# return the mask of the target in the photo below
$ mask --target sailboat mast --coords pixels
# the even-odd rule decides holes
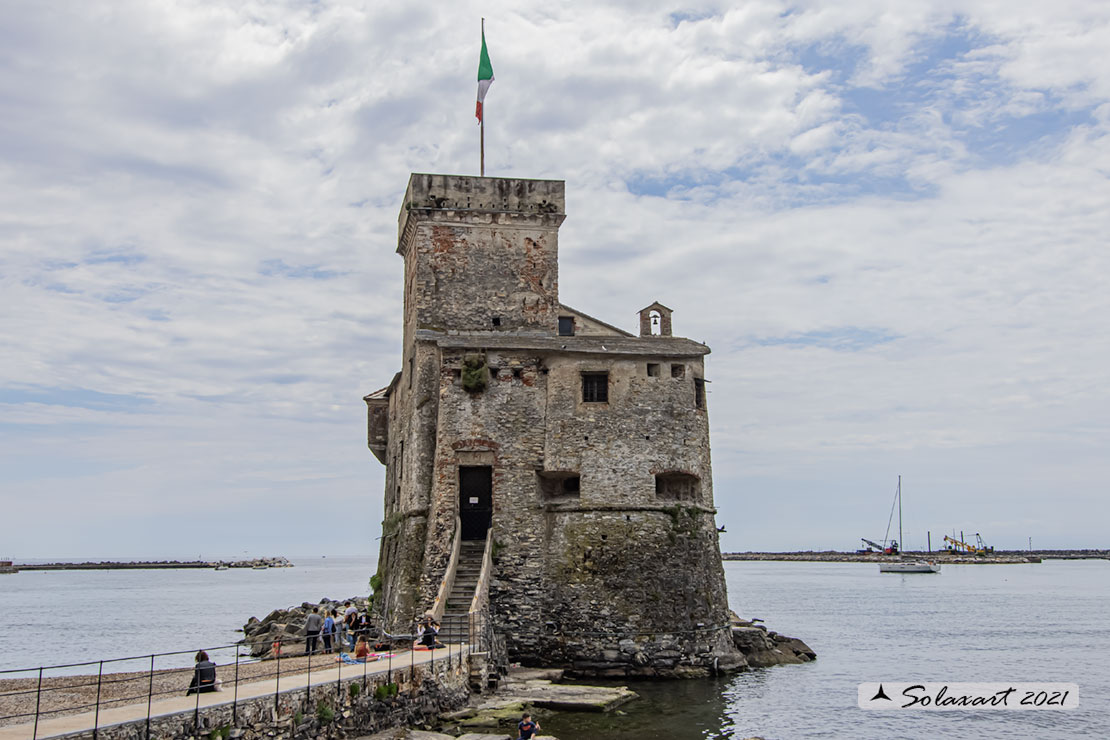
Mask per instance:
[[[899,544],[900,552],[903,551],[905,546],[903,541],[902,524],[902,512],[901,489],[901,475],[898,476],[897,496],[898,500],[899,522]]]

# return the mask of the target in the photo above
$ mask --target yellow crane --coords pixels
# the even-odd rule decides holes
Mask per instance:
[[[983,556],[993,552],[994,547],[987,547],[979,534],[975,532],[976,546],[961,540],[945,535],[943,540],[950,545],[946,549],[959,553],[969,554],[979,556]]]

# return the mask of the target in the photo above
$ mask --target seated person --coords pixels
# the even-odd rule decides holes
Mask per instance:
[[[369,644],[364,636],[360,636],[357,641],[354,654],[355,660],[365,661],[370,656],[371,652]]]
[[[213,692],[217,690],[216,677],[216,665],[209,658],[206,652],[202,650],[195,655],[195,666],[193,679],[187,691],[187,696],[196,693],[202,693]]]
[[[526,713],[518,724],[518,740],[530,740],[535,737],[536,733],[541,729],[538,723],[531,719],[531,715]]]
[[[417,637],[415,647],[419,649],[440,649],[445,647],[437,638],[440,628],[439,624],[429,612],[417,625],[416,636]]]

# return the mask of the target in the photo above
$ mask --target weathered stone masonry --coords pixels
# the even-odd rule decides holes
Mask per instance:
[[[225,701],[190,711],[152,717],[149,724],[143,719],[57,736],[58,740],[190,740],[217,736],[214,732],[224,728],[233,737],[243,740],[329,738],[358,737],[399,726],[425,724],[435,721],[439,714],[465,705],[469,697],[469,656],[460,656],[456,661],[439,660],[410,669],[406,666],[389,673],[371,674],[369,679],[354,673],[341,681],[313,685],[309,691],[300,688],[282,691],[276,698],[273,694],[231,702],[231,689],[205,697],[222,697]],[[329,707],[335,717],[330,721],[321,720],[317,713],[321,706]],[[377,689],[392,686],[395,690],[385,697],[376,696]],[[357,693],[351,690],[352,685],[358,685]]]
[[[725,587],[714,518],[704,367],[708,346],[671,336],[671,310],[657,302],[642,310],[639,337],[558,303],[558,228],[565,217],[563,182],[413,174],[399,217],[398,253],[405,259],[402,369],[387,387],[368,396],[370,448],[387,467],[381,564],[383,583],[379,607],[389,627],[403,629],[431,603],[448,564],[457,515],[466,538],[483,538],[491,528],[498,553],[490,591],[492,617],[513,659],[529,664],[564,664],[585,673],[675,674],[708,667],[731,668],[744,664],[730,641]]]

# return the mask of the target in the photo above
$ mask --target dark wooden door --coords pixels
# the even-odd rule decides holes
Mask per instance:
[[[492,520],[492,468],[488,466],[459,466],[459,487],[460,495],[459,508],[463,540],[484,540]]]

